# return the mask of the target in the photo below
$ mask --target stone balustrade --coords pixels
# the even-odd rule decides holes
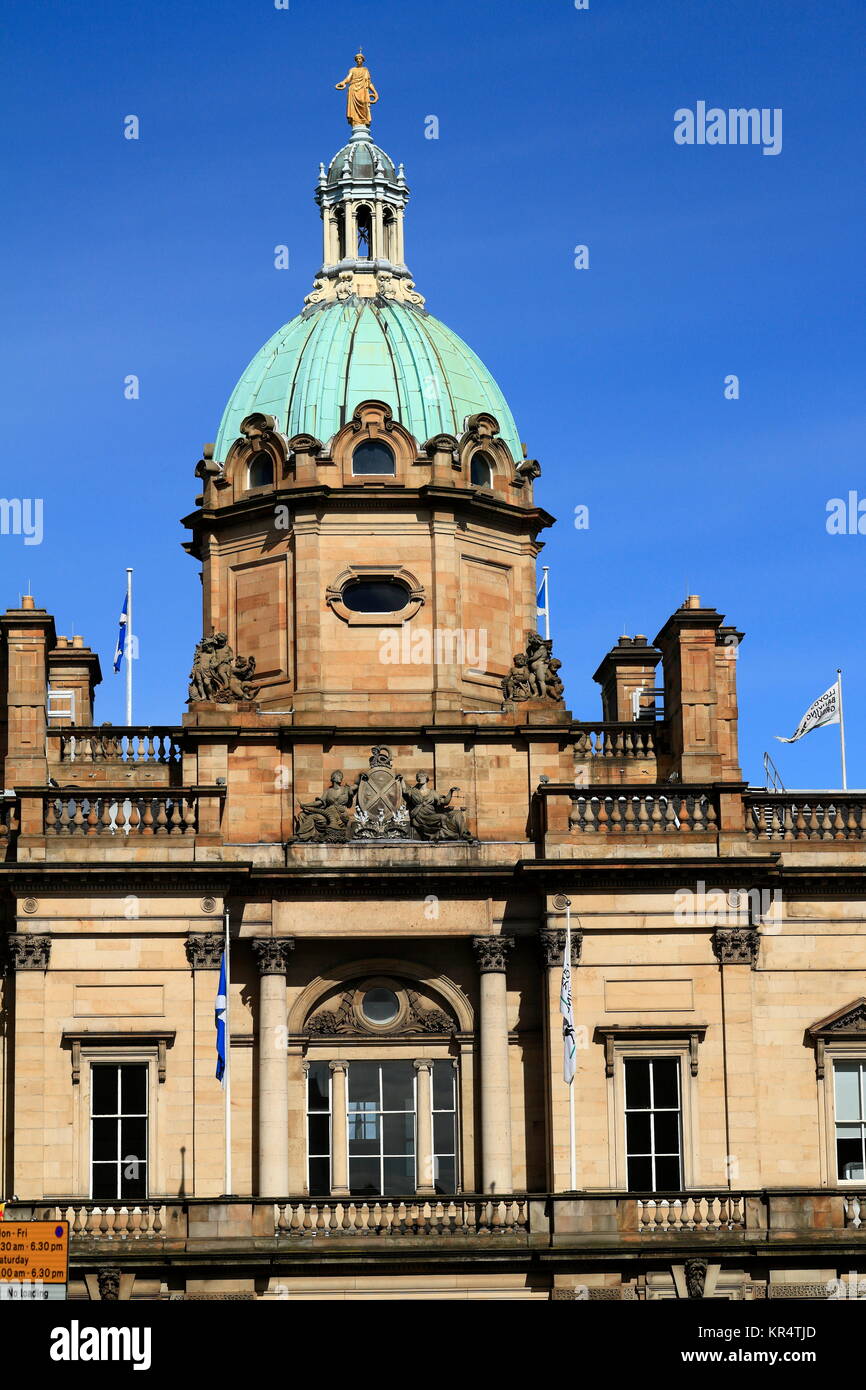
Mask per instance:
[[[576,727],[574,749],[575,759],[628,760],[633,759],[654,760],[662,748],[664,725],[651,721],[635,721],[626,723],[603,722],[599,723],[582,723]]]
[[[292,1237],[375,1236],[410,1237],[470,1237],[526,1234],[529,1227],[528,1197],[509,1197],[494,1199],[458,1197],[426,1201],[408,1200],[352,1201],[300,1200],[275,1203],[275,1235]]]
[[[2,799],[0,803],[0,858],[4,857],[10,842],[20,827],[20,808],[16,799]]]
[[[621,788],[614,793],[602,790],[595,794],[591,790],[572,792],[568,823],[570,831],[576,834],[659,835],[668,833],[687,834],[715,834],[718,823],[718,813],[713,789],[667,787],[663,790]]]
[[[826,792],[788,794],[790,793],[747,793],[744,797],[745,831],[750,837],[757,840],[800,841],[837,841],[866,839],[866,797],[862,793]]]
[[[47,739],[49,761],[64,763],[122,763],[127,766],[140,766],[146,764],[157,764],[179,767],[181,763],[180,729],[166,726],[96,726],[69,728],[48,728]]]
[[[127,787],[122,789],[76,790],[66,788],[44,794],[44,831],[47,836],[111,837],[144,835],[165,836],[195,835],[199,827],[199,793],[197,789],[174,788],[144,792]]]
[[[701,1195],[689,1194],[682,1197],[664,1198],[636,1198],[637,1227],[638,1233],[663,1234],[698,1231],[709,1232],[746,1228],[745,1196],[728,1193]]]
[[[350,1240],[370,1253],[387,1251],[389,1239],[446,1247],[457,1242],[483,1249],[496,1240],[510,1240],[513,1249],[521,1246],[580,1250],[676,1247],[686,1249],[730,1242],[757,1241],[764,1247],[788,1248],[795,1237],[816,1246],[839,1241],[840,1233],[866,1247],[866,1193],[846,1193],[834,1189],[730,1191],[707,1189],[663,1195],[598,1192],[570,1194],[444,1195],[430,1198],[372,1199],[289,1197],[283,1199],[245,1198],[156,1199],[152,1201],[104,1204],[81,1198],[58,1198],[48,1202],[8,1202],[6,1219],[69,1220],[73,1254],[84,1260],[170,1243],[173,1248],[210,1259],[226,1238],[235,1254],[248,1242],[250,1250],[307,1254],[322,1241]]]

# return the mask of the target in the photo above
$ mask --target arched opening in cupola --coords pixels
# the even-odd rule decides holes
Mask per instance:
[[[372,219],[370,207],[363,205],[358,208],[356,219],[357,225],[357,254],[359,259],[371,259],[373,254],[373,242]]]

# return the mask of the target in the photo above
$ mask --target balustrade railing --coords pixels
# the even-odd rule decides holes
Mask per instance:
[[[866,795],[840,792],[795,793],[747,793],[744,797],[745,831],[754,839],[782,840],[837,841],[866,839]]]
[[[483,1198],[446,1197],[439,1200],[420,1201],[416,1200],[342,1201],[325,1199],[278,1202],[274,1205],[275,1235],[289,1237],[389,1236],[393,1237],[486,1236],[522,1235],[529,1228],[528,1199],[523,1197]]]
[[[690,1195],[684,1197],[636,1199],[637,1215],[637,1228],[639,1232],[664,1234],[682,1232],[746,1229],[746,1208],[744,1195],[724,1194]]]
[[[165,1239],[171,1218],[182,1214],[182,1205],[157,1202],[100,1205],[92,1202],[62,1202],[34,1208],[34,1220],[65,1220],[69,1222],[70,1240],[140,1241]]]
[[[581,724],[575,737],[574,752],[577,759],[654,759],[660,748],[662,736],[659,725],[651,721],[636,721],[627,723]]]
[[[843,1207],[845,1226],[859,1230],[866,1225],[866,1194],[861,1193],[857,1194],[843,1194]]]
[[[663,792],[618,790],[614,793],[584,794],[573,795],[568,821],[571,831],[581,833],[618,834],[712,833],[717,829],[718,815],[713,793],[702,789],[672,788]]]
[[[97,726],[77,728],[48,728],[49,757],[53,746],[57,749],[55,758],[61,762],[95,763],[118,762],[130,765],[160,764],[171,766],[180,766],[182,758],[178,729],[166,726]]]
[[[199,797],[196,792],[181,788],[152,791],[92,789],[85,791],[65,788],[45,795],[44,827],[46,835],[68,836],[111,837],[134,835],[178,836],[195,834],[198,828]]]
[[[10,839],[18,830],[20,826],[20,809],[17,800],[6,799],[0,801],[0,853],[8,843]]]

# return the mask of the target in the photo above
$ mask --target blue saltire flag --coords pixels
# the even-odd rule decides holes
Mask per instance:
[[[226,1062],[226,1011],[227,1007],[226,988],[226,957],[224,949],[221,958],[219,981],[215,1005],[216,1047],[217,1056],[215,1077],[224,1085],[224,1081]]]
[[[123,656],[124,656],[128,623],[128,593],[124,599],[123,605],[119,619],[119,630],[114,659],[114,669],[115,673],[119,673]]]

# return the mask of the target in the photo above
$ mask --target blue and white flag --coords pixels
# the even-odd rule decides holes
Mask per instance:
[[[226,1026],[227,1004],[226,977],[226,955],[224,950],[221,957],[219,981],[215,1005],[216,1048],[217,1056],[215,1076],[225,1086],[226,1054]]]
[[[115,673],[119,673],[121,667],[121,663],[125,652],[126,638],[128,625],[128,593],[124,599],[123,605],[119,619],[119,630],[114,659],[114,669]]]
[[[576,1043],[573,1008],[571,968],[571,935],[569,926],[566,935],[561,982],[560,1011],[563,1017],[563,1073],[566,1084],[570,1085],[574,1078],[576,1067]]]
[[[548,575],[544,571],[542,579],[537,588],[536,603],[538,616],[549,616],[548,581]]]

